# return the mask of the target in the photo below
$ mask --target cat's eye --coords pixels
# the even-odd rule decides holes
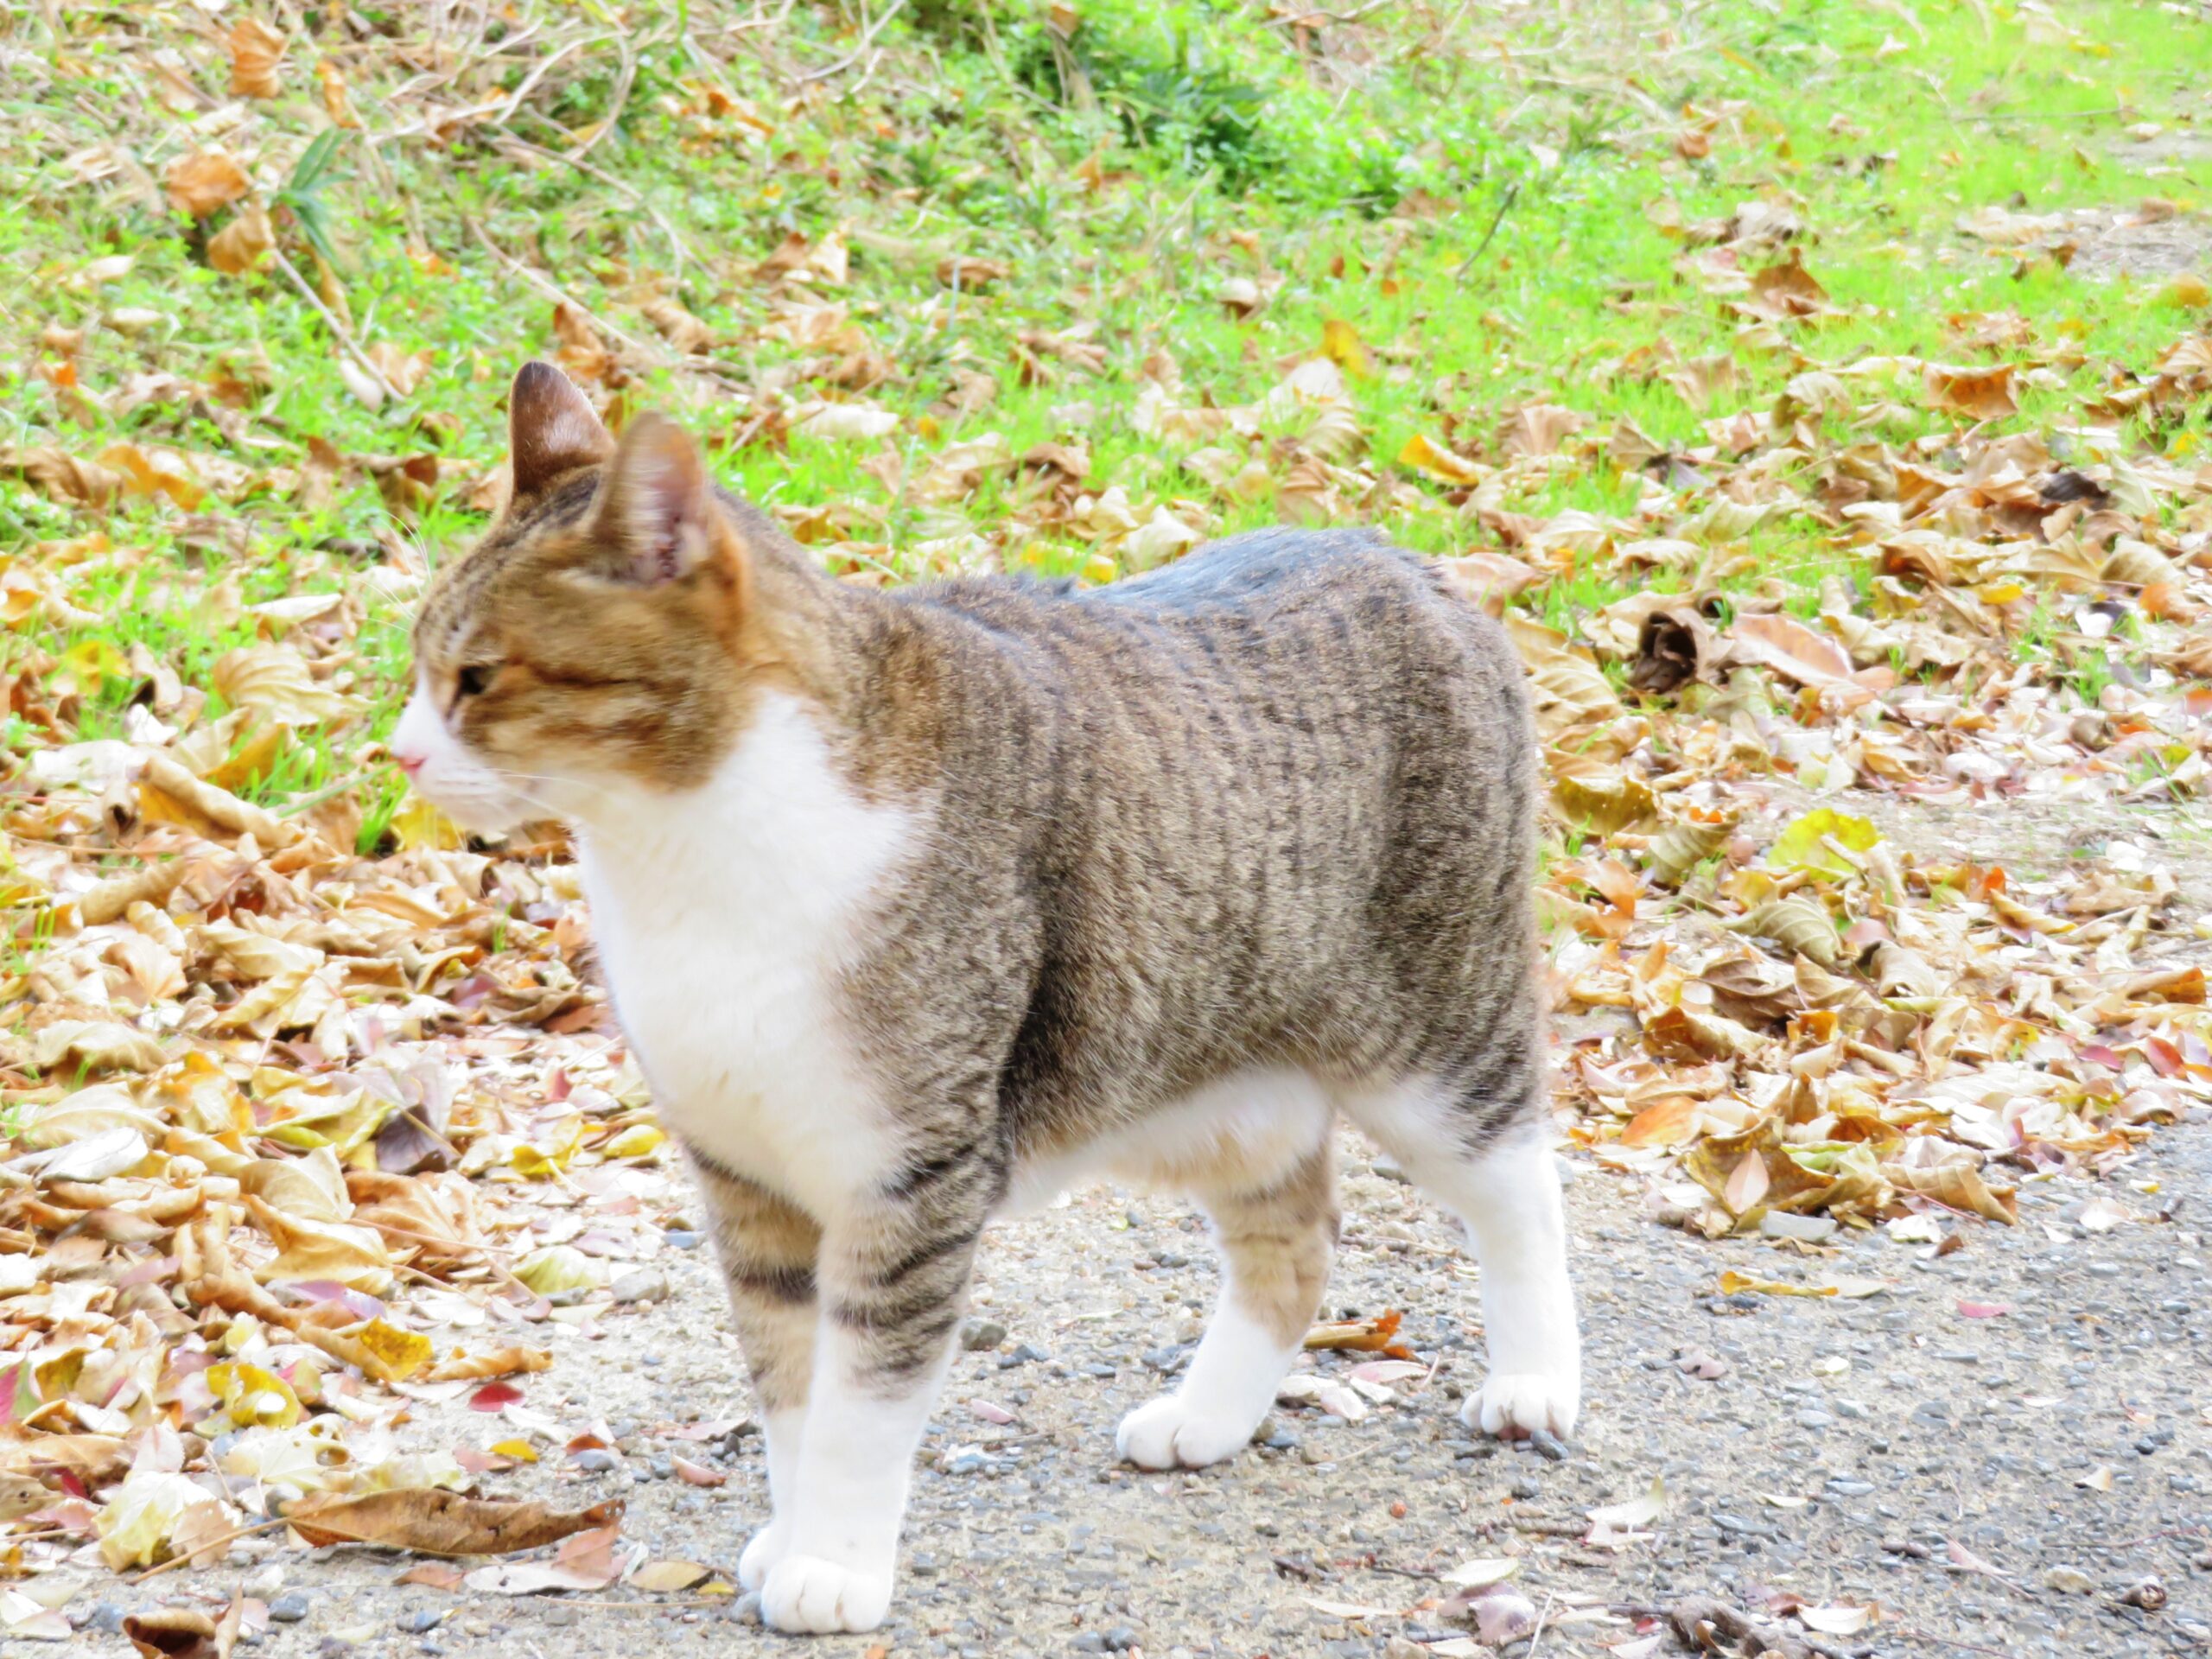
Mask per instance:
[[[486,691],[499,671],[499,665],[492,664],[474,664],[461,668],[455,677],[456,699],[480,696]]]

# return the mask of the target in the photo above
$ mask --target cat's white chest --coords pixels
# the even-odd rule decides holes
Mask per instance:
[[[855,1056],[834,988],[858,948],[863,912],[918,833],[913,814],[861,801],[836,774],[822,741],[796,702],[772,696],[715,777],[700,790],[587,828],[582,836],[584,873],[600,952],[623,1027],[653,1088],[666,1127],[715,1163],[768,1182],[820,1214],[834,1209],[896,1151],[885,1106]]]

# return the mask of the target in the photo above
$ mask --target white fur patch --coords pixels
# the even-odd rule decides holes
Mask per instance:
[[[841,1034],[833,983],[861,944],[855,918],[914,842],[918,826],[910,812],[862,803],[834,772],[826,745],[798,702],[766,696],[753,724],[708,785],[684,797],[655,797],[639,791],[594,807],[581,829],[582,863],[601,955],[624,1028],[653,1086],[663,1122],[710,1160],[782,1191],[826,1224],[843,1212],[898,1154],[896,1128]]]
[[[1158,1109],[1131,1125],[1103,1134],[1071,1149],[1018,1166],[999,1213],[1017,1214],[1044,1207],[1063,1191],[1104,1174],[1143,1187],[1185,1192],[1227,1184],[1249,1189],[1268,1186],[1286,1176],[1324,1140],[1334,1116],[1332,1104],[1316,1080],[1300,1070],[1274,1069],[1237,1073]]]

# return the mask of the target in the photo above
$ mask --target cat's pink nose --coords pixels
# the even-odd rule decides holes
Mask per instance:
[[[410,780],[415,779],[428,759],[427,754],[404,750],[396,749],[391,752],[392,759]]]

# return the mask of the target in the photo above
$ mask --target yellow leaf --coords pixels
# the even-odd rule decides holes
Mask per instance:
[[[410,795],[404,806],[391,818],[391,828],[401,851],[428,848],[438,850],[456,850],[465,844],[465,833],[432,804],[420,795]]]
[[[383,1362],[392,1379],[405,1380],[422,1370],[432,1357],[433,1344],[428,1337],[393,1326],[381,1319],[374,1319],[346,1332]]]
[[[96,696],[108,679],[124,677],[128,671],[127,659],[113,644],[103,639],[89,638],[78,641],[60,655],[60,671],[69,677],[70,688],[84,697]]]
[[[2173,277],[2160,291],[2159,297],[2164,304],[2181,308],[2201,309],[2212,305],[2212,289],[2202,276],[2191,273],[2182,273]]]
[[[1803,814],[1786,827],[1769,851],[1768,861],[1771,866],[1817,871],[1843,878],[1856,873],[1856,868],[1836,848],[1860,855],[1872,850],[1881,840],[1881,833],[1871,821],[1823,806]]]
[[[1836,1287],[1794,1285],[1781,1281],[1753,1278],[1732,1270],[1724,1271],[1720,1277],[1719,1288],[1722,1294],[1753,1294],[1816,1298],[1834,1297],[1840,1294]]]
[[[582,1145],[586,1132],[584,1122],[580,1116],[564,1120],[559,1139],[545,1147],[526,1143],[516,1146],[510,1154],[510,1163],[520,1173],[531,1179],[548,1179],[567,1167]]]
[[[666,1138],[663,1131],[650,1124],[632,1124],[611,1139],[601,1150],[604,1156],[620,1159],[639,1158],[648,1155],[663,1144]]]
[[[303,1407],[289,1384],[274,1372],[251,1363],[235,1362],[214,1365],[207,1370],[207,1382],[234,1427],[288,1428],[299,1422]]]
[[[1473,486],[1481,480],[1481,469],[1444,446],[1435,443],[1424,434],[1415,433],[1403,446],[1397,457],[1398,464],[1413,469],[1439,481],[1455,486]]]
[[[1350,324],[1336,318],[1324,322],[1322,347],[1323,354],[1346,373],[1357,378],[1369,378],[1372,372],[1367,353],[1357,333]]]
[[[566,1245],[549,1246],[530,1254],[514,1269],[516,1278],[543,1296],[566,1290],[594,1288],[602,1277],[596,1265],[579,1250]]]
[[[495,1454],[512,1458],[518,1461],[533,1464],[538,1461],[538,1455],[528,1441],[518,1439],[510,1439],[494,1444],[487,1449]]]

